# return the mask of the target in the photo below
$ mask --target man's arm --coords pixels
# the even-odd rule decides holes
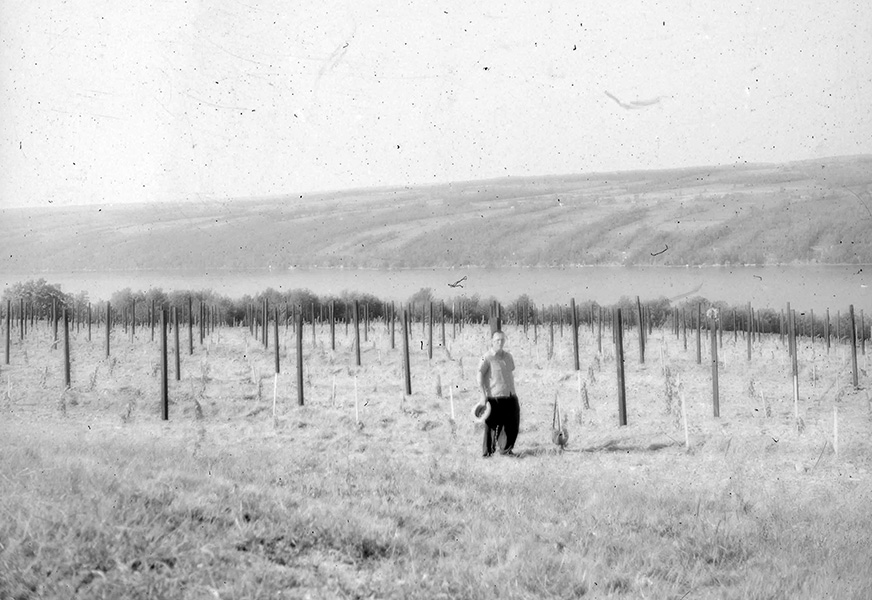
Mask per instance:
[[[490,365],[484,356],[480,362],[478,370],[478,383],[482,393],[481,404],[485,404],[489,393],[489,371]]]

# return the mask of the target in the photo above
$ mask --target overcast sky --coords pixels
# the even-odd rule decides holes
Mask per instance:
[[[0,206],[244,197],[386,185],[408,185],[484,178],[790,160],[872,152],[872,2],[765,0],[743,2],[696,0],[682,2],[558,0],[551,2],[308,0],[185,1],[3,0],[0,4],[0,169]]]

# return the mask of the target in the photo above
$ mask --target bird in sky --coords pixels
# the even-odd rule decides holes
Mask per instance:
[[[633,100],[628,103],[622,101],[614,95],[607,91],[605,91],[605,95],[615,101],[618,105],[627,110],[631,110],[640,109],[657,104],[666,96],[658,96],[650,99],[642,100]]]
[[[448,286],[454,288],[459,288],[457,287],[463,288],[462,282],[466,280],[468,276],[463,276],[462,278],[454,283],[449,283]]]

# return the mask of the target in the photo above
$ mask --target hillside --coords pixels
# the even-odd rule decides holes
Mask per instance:
[[[208,202],[0,209],[0,269],[10,272],[165,269],[286,269],[294,266],[396,268],[479,265],[490,266],[641,265],[815,263],[872,263],[872,155],[791,163],[461,182],[427,187],[358,190],[325,194]]]

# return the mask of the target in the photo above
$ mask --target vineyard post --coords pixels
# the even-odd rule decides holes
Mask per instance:
[[[456,308],[455,301],[452,301],[451,313],[452,331],[452,340],[456,340]]]
[[[64,324],[64,357],[65,389],[69,389],[71,385],[70,350],[69,337],[69,325],[67,308],[64,306],[62,313]]]
[[[355,298],[353,306],[354,334],[355,362],[357,366],[361,366],[360,338],[359,325],[359,302]]]
[[[852,381],[854,389],[859,389],[858,374],[857,351],[857,347],[856,340],[857,336],[856,329],[856,325],[854,315],[854,307],[852,303],[849,307],[850,340],[852,367]]]
[[[331,299],[329,307],[330,330],[331,344],[331,350],[335,351],[336,348],[335,343],[335,301]]]
[[[445,320],[445,312],[444,299],[440,303],[440,317],[441,339],[442,348],[446,348]]]
[[[56,299],[52,297],[52,309],[51,316],[52,320],[53,342],[52,349],[56,348],[58,341],[58,327],[57,308]]]
[[[151,339],[152,343],[154,340],[155,326],[154,322],[155,302],[154,297],[151,302],[151,307],[149,313],[149,323],[150,329]]]
[[[167,338],[167,317],[165,308],[161,308],[160,324],[161,356],[161,398],[162,420],[166,421],[169,420],[168,409],[168,373]]]
[[[682,327],[683,347],[684,351],[687,351],[687,310],[684,308],[682,308]]]
[[[733,323],[734,341],[734,345],[737,343],[738,339],[737,316],[737,313],[735,309],[735,307],[732,312],[733,318]]]
[[[391,301],[390,308],[390,339],[391,349],[395,349],[395,325],[396,319],[395,310],[395,306],[393,301]]]
[[[750,362],[752,357],[752,330],[753,312],[751,307],[751,303],[749,301],[748,306],[747,329],[747,361]]]
[[[603,308],[601,305],[599,308],[599,317],[597,318],[596,329],[596,344],[597,350],[601,355],[603,352]]]
[[[364,342],[368,341],[369,319],[368,309],[369,303],[365,301],[363,305],[364,323]],[[431,311],[432,309],[432,303],[431,305]]]
[[[91,303],[89,302],[87,306],[87,313],[88,335],[88,342],[91,342],[92,324],[92,318]]]
[[[623,348],[623,330],[621,309],[619,307],[616,312],[614,329],[615,333],[616,355],[618,395],[618,404],[619,426],[627,426],[626,388],[625,383]]]
[[[572,315],[572,333],[573,343],[574,365],[576,371],[580,371],[579,352],[578,327],[577,310],[575,300],[573,297],[570,304]]]
[[[643,316],[643,310],[641,305],[639,296],[637,294],[636,301],[638,315],[639,337],[639,344],[640,364],[644,364],[645,360],[645,328]]]
[[[408,322],[408,311],[403,309],[402,325],[403,329],[402,335],[403,341],[403,362],[404,368],[405,390],[406,395],[411,395],[410,361],[409,352],[409,333],[410,325]]]
[[[303,365],[303,351],[302,347],[303,327],[302,304],[299,313],[297,313],[295,321],[296,325],[295,329],[296,333],[297,384],[298,404],[300,406],[304,405]]]
[[[595,330],[594,327],[595,316],[594,311],[594,305],[593,301],[590,305],[589,313],[590,325],[590,331],[591,335],[593,335]]]
[[[553,353],[554,343],[554,325],[553,310],[549,316],[549,355]]]
[[[175,378],[176,381],[180,381],[180,339],[179,326],[178,307],[173,305],[172,310],[173,325],[174,343],[174,356]]]
[[[10,362],[11,336],[11,300],[7,298],[6,309],[6,325],[5,348],[5,364],[9,366]]]
[[[312,327],[312,340],[313,348],[317,344],[316,334],[316,326],[314,302],[312,302],[310,310]]]
[[[784,333],[785,323],[787,323],[784,319],[784,308],[778,311],[778,342],[783,345],[784,343]],[[788,330],[791,326],[788,324]],[[788,339],[788,345],[790,342]]]
[[[433,353],[433,303],[431,300],[429,303],[428,336],[428,359],[432,359]]]
[[[791,310],[787,310],[788,320],[788,326],[789,346],[791,354],[791,365],[793,384],[794,399],[795,419],[798,426],[798,412],[799,388],[798,359],[796,349],[796,332],[795,311]]]
[[[24,338],[25,322],[26,322],[25,317],[25,308],[24,301],[23,297],[20,301],[19,319],[20,323],[19,328],[19,335],[22,342]]]
[[[280,374],[280,359],[279,336],[278,332],[279,330],[279,315],[278,308],[274,306],[274,350],[275,370],[275,374]]]
[[[815,326],[814,313],[813,308],[810,312],[810,330],[811,344],[814,348],[815,334]]]
[[[193,355],[193,317],[192,302],[192,298],[189,294],[188,299],[188,337],[189,355]]]
[[[860,332],[861,354],[865,357],[865,343],[866,335],[864,310],[861,308],[860,315]]]
[[[106,307],[106,319],[105,317],[106,324],[105,347],[105,352],[107,359],[110,355],[110,343],[111,321],[111,303],[107,300]]]
[[[826,313],[826,317],[824,331],[826,345],[828,355],[830,351],[830,317],[829,308],[827,308]]]
[[[135,297],[131,299],[132,304],[131,311],[131,342],[134,342],[135,338],[136,320],[136,301]]]
[[[713,408],[713,416],[719,418],[719,397],[718,374],[718,347],[716,331],[719,320],[713,317],[709,319],[709,326],[712,332],[710,337],[711,343],[712,392]]]
[[[696,360],[697,364],[701,364],[701,305],[699,302],[697,305],[696,336],[696,344],[697,356]]]
[[[262,323],[262,332],[264,348],[267,349],[269,348],[269,308],[268,299],[265,295],[263,302]]]
[[[462,333],[464,324],[465,313],[464,309],[465,301],[461,300],[459,308],[459,315],[455,316],[455,320],[457,323],[459,332]]]

